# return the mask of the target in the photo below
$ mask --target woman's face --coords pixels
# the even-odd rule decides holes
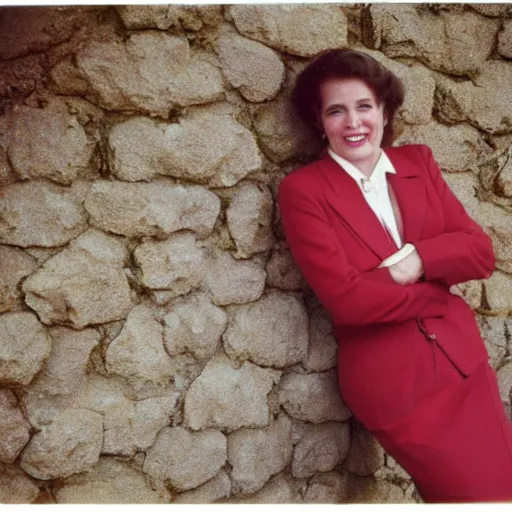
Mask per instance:
[[[380,155],[384,126],[384,105],[378,102],[373,92],[362,80],[355,78],[335,78],[326,81],[320,86],[321,104],[321,121],[331,149],[337,154],[351,163],[369,177]]]

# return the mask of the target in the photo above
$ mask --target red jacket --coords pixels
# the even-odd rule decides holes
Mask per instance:
[[[392,400],[402,386],[414,386],[414,340],[428,333],[435,334],[436,341],[462,373],[469,375],[487,356],[473,313],[463,300],[449,292],[449,285],[473,279],[488,278],[494,269],[494,258],[491,241],[478,224],[473,221],[445,182],[429,148],[423,144],[384,149],[396,170],[396,175],[388,174],[388,180],[395,193],[404,223],[404,242],[414,244],[423,262],[425,281],[405,286],[395,284],[386,268],[377,268],[382,261],[396,251],[379,221],[369,207],[356,183],[329,156],[291,173],[281,181],[278,198],[285,235],[294,258],[303,275],[331,316],[339,343],[339,376],[342,393],[348,404],[364,423],[367,411],[366,423],[377,428],[381,419],[372,417],[365,404],[370,407],[369,394],[380,400]]]

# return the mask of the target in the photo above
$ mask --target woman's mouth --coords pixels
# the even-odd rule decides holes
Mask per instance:
[[[358,135],[348,136],[344,137],[344,140],[351,146],[359,146],[365,143],[367,138],[367,134],[360,134]]]

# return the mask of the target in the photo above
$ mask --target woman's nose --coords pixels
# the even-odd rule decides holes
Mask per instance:
[[[347,127],[352,128],[356,128],[360,126],[360,118],[358,112],[354,110],[355,111],[348,111],[346,118],[346,121]]]

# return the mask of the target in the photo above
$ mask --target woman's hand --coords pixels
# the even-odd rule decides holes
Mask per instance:
[[[394,264],[388,267],[391,277],[397,284],[404,285],[414,284],[420,280],[424,272],[422,261],[416,249],[414,249],[411,253],[401,260]]]

